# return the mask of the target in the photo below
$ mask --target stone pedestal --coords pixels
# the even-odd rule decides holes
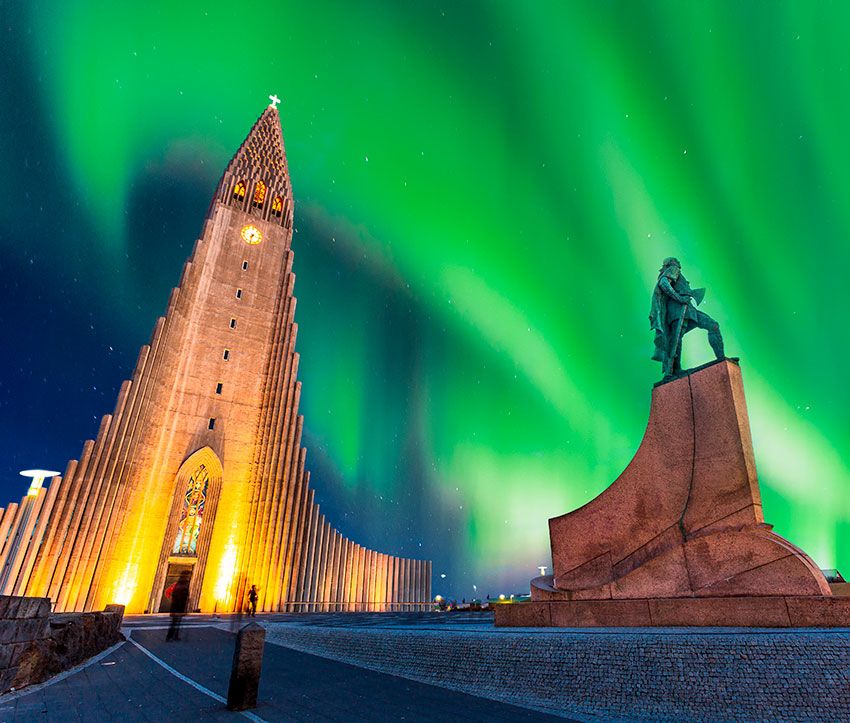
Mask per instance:
[[[256,707],[259,682],[262,666],[262,662],[264,649],[265,629],[256,623],[250,623],[241,629],[237,636],[227,700],[227,709],[238,711]]]
[[[850,599],[835,598],[817,565],[801,550],[774,533],[764,521],[740,368],[730,360],[721,360],[654,389],[645,437],[629,466],[609,488],[582,508],[549,520],[554,575],[532,580],[530,603],[496,606],[496,624],[546,626],[670,625],[823,626],[850,625]]]

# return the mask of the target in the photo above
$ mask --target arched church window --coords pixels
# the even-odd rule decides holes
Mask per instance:
[[[236,183],[234,188],[233,195],[234,200],[243,201],[245,197],[246,191],[246,187],[244,181],[240,181]]]
[[[258,180],[255,187],[255,191],[253,201],[253,206],[258,208],[262,208],[264,204],[267,189],[265,184],[262,180]]]
[[[197,554],[197,543],[203,518],[209,481],[208,471],[204,465],[200,465],[190,479],[184,497],[179,518],[176,538],[171,554],[193,556]]]
[[[277,196],[273,199],[271,211],[273,215],[277,217],[281,217],[282,213],[283,203],[281,196]]]

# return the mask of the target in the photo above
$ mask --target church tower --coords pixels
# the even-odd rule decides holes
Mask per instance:
[[[126,604],[128,614],[167,609],[164,592],[184,571],[191,574],[189,609],[228,611],[244,608],[246,588],[257,585],[260,611],[286,611],[419,609],[430,600],[431,562],[399,558],[365,549],[333,529],[315,503],[301,440],[303,421],[300,413],[292,243],[293,199],[276,98],[266,108],[227,167],[217,187],[198,240],[148,345],[142,347],[132,379],[123,383],[114,412],[103,418],[96,439],[85,443],[79,460],[70,461],[64,474],[43,490],[29,543],[0,549],[0,592],[50,597],[58,611],[97,610],[110,603]],[[0,520],[0,530],[15,528],[12,504]]]

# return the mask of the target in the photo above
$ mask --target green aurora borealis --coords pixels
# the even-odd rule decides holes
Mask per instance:
[[[44,0],[27,4],[0,2],[4,17],[0,109],[0,170],[22,190],[0,201],[0,239],[10,275],[39,263],[42,291],[21,308],[37,320],[61,306],[65,328],[97,329],[84,343],[95,351],[114,346],[121,358],[90,385],[114,386],[127,376],[191,249],[218,176],[273,92],[282,97],[281,115],[296,203],[295,265],[306,443],[319,499],[341,531],[383,551],[434,558],[434,592],[458,596],[522,591],[540,564],[549,564],[547,518],[575,508],[599,493],[623,470],[640,442],[657,376],[646,312],[662,258],[677,255],[693,285],[709,287],[704,309],[721,323],[728,354],[741,357],[766,519],[822,566],[850,570],[850,384],[846,287],[850,256],[850,5],[839,3],[542,2],[518,3],[169,2],[121,3]],[[39,389],[57,409],[36,421],[15,378],[21,359],[3,366],[4,450],[31,444],[44,425],[58,424],[49,459],[9,461],[3,485],[11,500],[24,492],[12,475],[26,464],[63,465],[97,429],[92,415],[112,411],[113,392],[76,396],[89,426],[61,427],[69,401],[47,375]],[[687,337],[684,361],[696,364],[711,358],[703,332]],[[35,214],[30,235],[21,230],[21,199],[38,199]],[[6,354],[23,354],[23,321]]]

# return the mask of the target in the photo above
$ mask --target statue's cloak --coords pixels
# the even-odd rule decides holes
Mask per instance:
[[[649,315],[650,327],[653,331],[664,333],[666,330],[667,305],[666,301],[668,297],[660,288],[659,283],[662,277],[659,275],[659,279],[655,286],[651,302],[651,306]]]
[[[672,276],[663,270],[658,277],[652,296],[649,318],[651,329],[655,332],[654,339],[655,350],[652,359],[664,363],[668,348],[667,337],[668,333],[667,320],[669,296],[660,288],[660,282],[665,276],[672,282]]]
[[[650,327],[655,333],[655,352],[652,359],[663,363],[666,356],[672,351],[670,337],[673,333],[668,324],[672,321],[676,321],[684,313],[683,319],[685,323],[681,331],[682,336],[693,326],[688,322],[695,322],[697,313],[687,297],[683,303],[672,297],[661,288],[661,283],[664,278],[668,280],[676,293],[684,295],[691,293],[691,286],[681,272],[675,282],[669,270],[662,270],[658,277],[653,293],[649,317]]]

